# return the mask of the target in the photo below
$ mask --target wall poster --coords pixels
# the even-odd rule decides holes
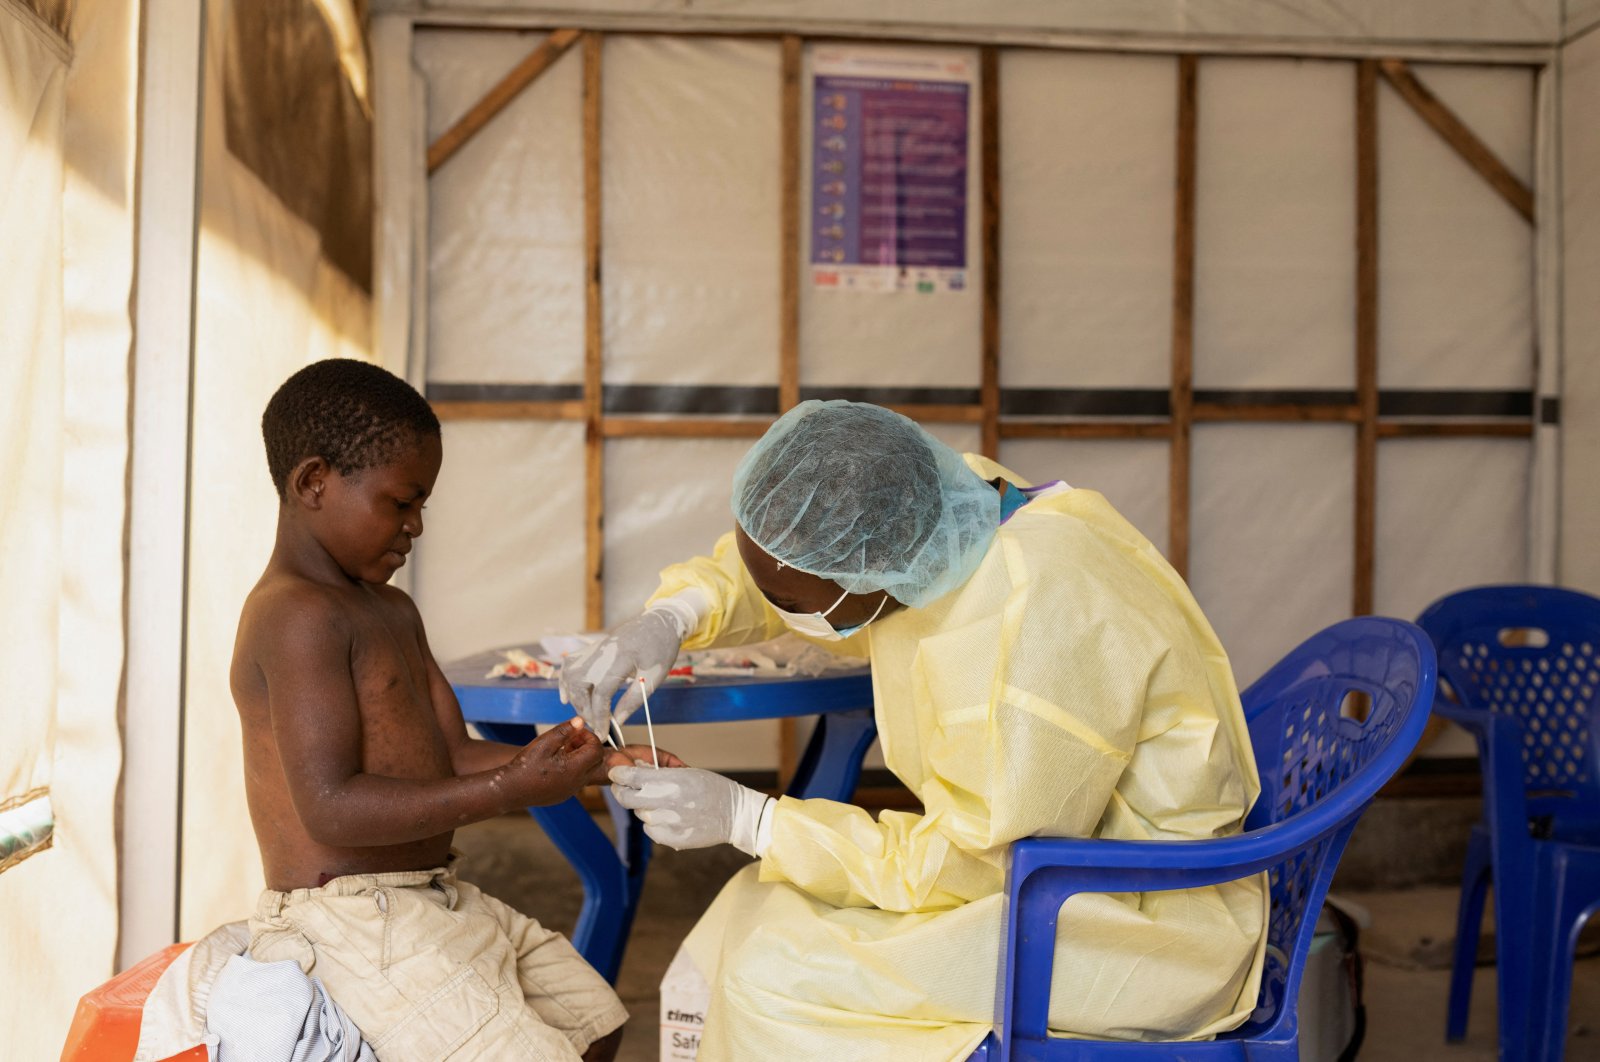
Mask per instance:
[[[976,71],[968,57],[948,51],[817,46],[813,53],[811,270],[813,286],[822,289],[886,292],[909,290],[927,293],[965,290],[968,282],[967,222],[970,112]]]

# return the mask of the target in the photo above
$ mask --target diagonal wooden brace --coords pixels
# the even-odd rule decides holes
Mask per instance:
[[[531,53],[516,66],[463,116],[430,146],[427,153],[427,169],[430,176],[435,172],[559,58],[580,37],[580,31],[573,29],[559,29],[554,31]]]
[[[1378,63],[1383,76],[1422,119],[1432,128],[1520,214],[1531,224],[1535,221],[1534,193],[1461,120],[1418,80],[1403,60],[1385,59]]]

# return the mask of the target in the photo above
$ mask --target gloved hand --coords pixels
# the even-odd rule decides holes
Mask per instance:
[[[603,639],[566,658],[559,674],[558,685],[561,702],[571,705],[599,737],[608,734],[612,698],[623,683],[636,677],[644,679],[645,690],[634,680],[618,704],[614,715],[621,724],[641,705],[645,692],[652,692],[674,665],[684,634],[681,621],[670,609],[653,608],[619,625]]]
[[[695,768],[656,768],[648,766],[614,767],[609,773],[612,794],[620,804],[634,811],[645,825],[645,833],[657,842],[678,850],[731,843],[751,856],[761,856],[768,841],[771,798],[714,772]]]

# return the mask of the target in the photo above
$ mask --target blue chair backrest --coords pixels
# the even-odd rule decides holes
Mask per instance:
[[[1250,1038],[1279,1023],[1285,999],[1294,999],[1317,919],[1338,858],[1359,815],[1379,789],[1404,764],[1425,726],[1435,683],[1434,654],[1423,633],[1410,623],[1382,617],[1362,617],[1333,625],[1311,637],[1241,694],[1261,782],[1261,794],[1246,821],[1246,830],[1265,829],[1311,809],[1339,822],[1339,827],[1293,853],[1269,872],[1271,899],[1267,962],[1261,1004],[1252,1020],[1227,1038]]]
[[[1452,593],[1431,605],[1417,620],[1437,647],[1440,674],[1463,707],[1515,718],[1521,729],[1524,789],[1530,814],[1551,814],[1575,799],[1600,807],[1600,773],[1597,769],[1596,717],[1600,707],[1600,599],[1575,591],[1536,585],[1483,586]]]

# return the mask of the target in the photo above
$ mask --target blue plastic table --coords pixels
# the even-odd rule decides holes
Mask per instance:
[[[818,722],[787,793],[792,796],[847,801],[853,795],[865,753],[876,736],[869,668],[813,677],[778,678],[708,677],[689,683],[668,681],[650,695],[651,719],[658,726],[818,715]],[[610,981],[615,982],[651,855],[651,844],[635,817],[613,801],[608,790],[603,790],[617,833],[614,845],[575,798],[552,806],[527,808],[580,875],[585,899],[571,940],[579,953]],[[536,735],[535,725],[552,725],[573,717],[571,707],[561,704],[554,680],[485,678],[489,670],[504,659],[497,650],[456,660],[443,668],[466,718],[486,739],[524,745]],[[671,741],[658,734],[657,741],[670,749]]]

